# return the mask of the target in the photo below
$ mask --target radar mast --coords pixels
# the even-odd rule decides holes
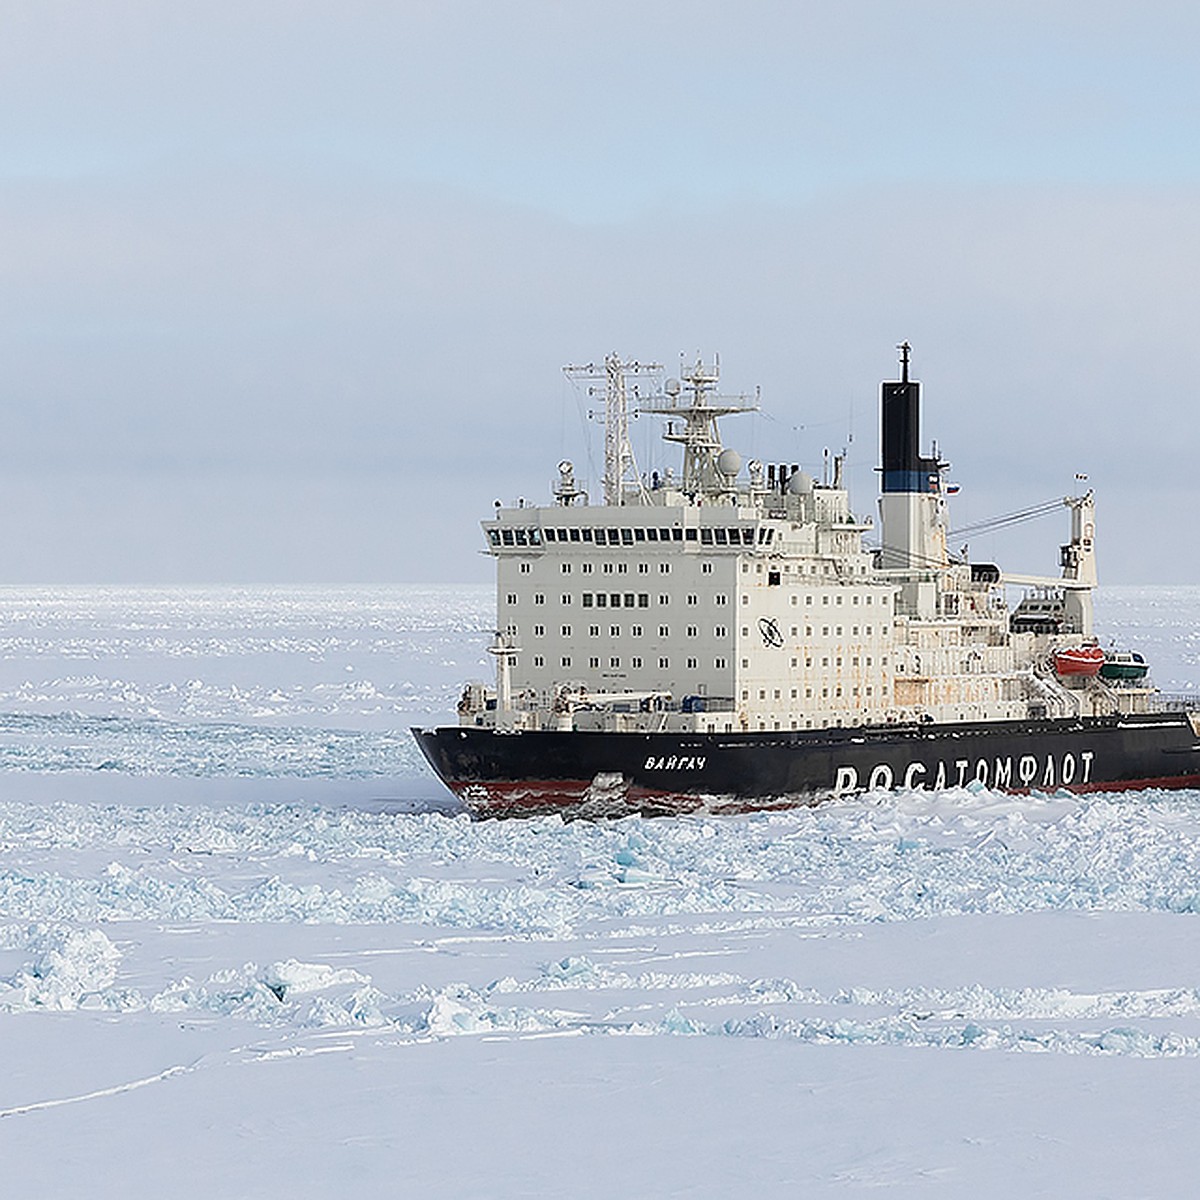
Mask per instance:
[[[717,463],[722,447],[716,420],[722,416],[757,410],[758,405],[748,396],[722,397],[716,393],[719,376],[719,361],[707,365],[698,359],[694,365],[681,370],[681,377],[690,394],[690,398],[681,400],[682,387],[677,380],[667,380],[665,398],[659,402],[642,405],[639,411],[681,419],[684,427],[678,432],[670,421],[663,439],[681,444],[684,448],[682,491],[691,498],[724,494],[728,489],[728,481]]]

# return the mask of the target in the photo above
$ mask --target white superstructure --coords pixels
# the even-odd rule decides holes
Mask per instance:
[[[470,685],[460,704],[461,723],[511,729],[695,730],[709,732],[796,730],[895,723],[1015,720],[1031,716],[1097,715],[1142,706],[1147,690],[1058,678],[1050,657],[1056,648],[1081,645],[1092,638],[1090,592],[1096,583],[1092,495],[1066,498],[1073,525],[1060,579],[1005,576],[994,566],[957,561],[948,553],[944,463],[915,456],[916,426],[889,433],[888,395],[915,413],[917,383],[909,381],[906,346],[900,383],[885,385],[885,431],[910,470],[889,472],[886,448],[879,546],[867,546],[874,522],[851,508],[838,458],[822,483],[795,464],[748,462],[722,444],[717,419],[755,407],[749,397],[720,398],[717,367],[699,362],[638,406],[666,420],[665,437],[683,447],[682,474],[638,476],[627,441],[625,372],[643,367],[606,359],[606,504],[589,504],[568,462],[561,463],[551,505],[499,507],[482,528],[497,565],[497,686]],[[1005,600],[1005,581],[1039,588],[1013,615]]]

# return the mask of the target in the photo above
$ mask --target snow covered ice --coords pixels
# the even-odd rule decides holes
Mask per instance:
[[[1193,1196],[1200,1158],[1190,1127],[1200,1093],[1200,793],[1008,797],[979,788],[865,797],[825,807],[744,817],[472,823],[424,771],[406,726],[449,717],[462,679],[485,674],[489,589],[34,589],[0,588],[0,1147],[6,1195],[223,1196],[850,1196],[888,1188],[908,1196]],[[1193,691],[1200,681],[1200,589],[1110,589],[1097,597],[1100,630],[1146,652],[1165,691]]]

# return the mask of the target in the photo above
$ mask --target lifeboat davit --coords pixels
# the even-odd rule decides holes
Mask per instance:
[[[1053,656],[1054,667],[1058,675],[1065,677],[1094,677],[1098,675],[1105,662],[1106,657],[1103,649],[1095,645],[1086,645],[1077,647],[1066,647],[1055,650]]]

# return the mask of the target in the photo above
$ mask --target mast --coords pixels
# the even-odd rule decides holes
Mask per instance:
[[[665,399],[641,406],[640,411],[681,419],[684,427],[678,433],[671,421],[663,439],[681,444],[684,448],[682,491],[693,499],[706,495],[719,495],[729,491],[729,480],[717,464],[723,448],[717,426],[718,417],[756,410],[758,405],[745,396],[721,397],[715,393],[719,377],[719,363],[706,364],[698,360],[693,366],[681,370],[681,377],[691,393],[690,402],[680,400],[681,386],[678,380],[667,380]]]
[[[624,362],[615,352],[606,356],[602,369],[593,365],[563,367],[568,378],[604,382],[605,449],[604,494],[606,504],[620,506],[626,502],[626,496],[632,493],[644,499],[644,486],[639,477],[628,433],[628,390],[626,381],[631,376],[651,375],[662,370],[661,364],[642,364],[635,361]],[[594,394],[595,388],[589,388],[589,394]]]

